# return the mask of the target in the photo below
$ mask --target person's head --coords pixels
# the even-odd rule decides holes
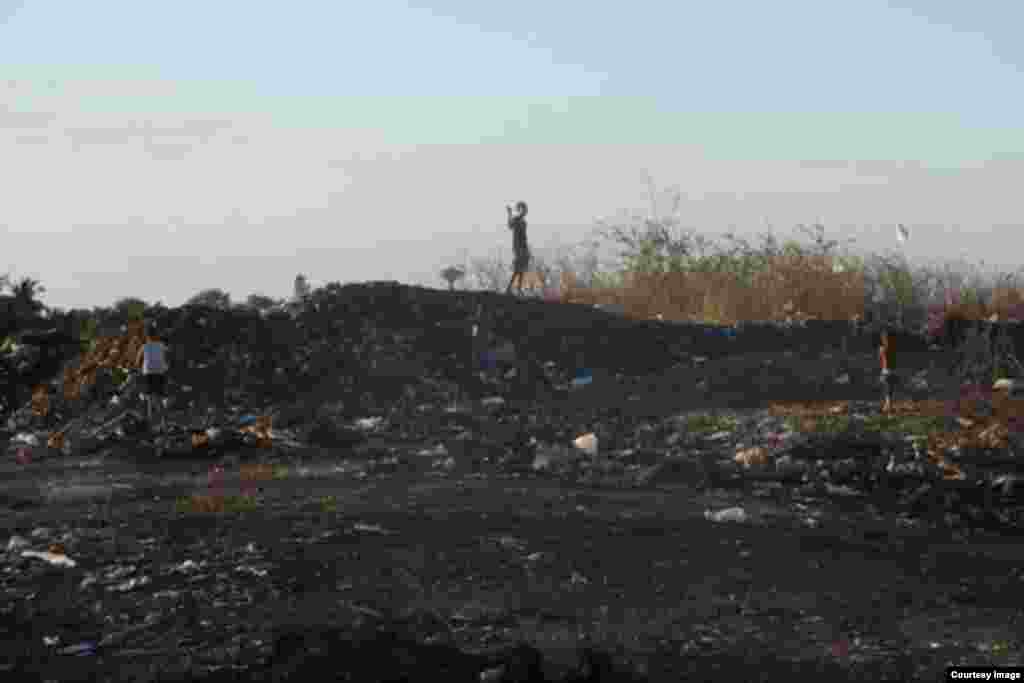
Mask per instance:
[[[520,216],[524,216],[527,214],[528,210],[527,204],[523,201],[518,201],[515,206],[517,211]]]
[[[151,341],[156,341],[158,338],[158,328],[155,322],[151,321],[146,323],[145,327],[147,339]]]

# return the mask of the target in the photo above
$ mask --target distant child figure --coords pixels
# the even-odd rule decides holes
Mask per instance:
[[[514,262],[513,267],[514,272],[505,293],[510,295],[513,282],[517,282],[517,293],[522,294],[523,277],[529,266],[531,257],[526,234],[527,223],[525,219],[528,209],[525,202],[518,201],[514,213],[512,207],[507,206],[508,226],[513,232]]]
[[[147,326],[147,339],[144,345],[140,348],[136,362],[141,365],[143,385],[143,391],[147,399],[147,411],[149,419],[152,420],[153,400],[158,397],[162,399],[167,396],[167,383],[166,374],[168,369],[167,354],[168,346],[157,337],[155,325],[151,324]]]
[[[891,411],[893,394],[897,384],[897,377],[891,370],[889,366],[890,338],[889,333],[887,329],[883,329],[880,334],[879,341],[879,358],[881,369],[881,382],[884,394],[883,407],[883,412],[887,413]]]

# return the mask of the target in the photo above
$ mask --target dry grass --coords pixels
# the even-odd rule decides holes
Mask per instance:
[[[628,273],[620,288],[600,287],[586,288],[573,283],[572,277],[563,282],[562,300],[590,304],[621,304],[629,317],[640,319],[653,318],[660,314],[665,320],[703,321],[724,324],[758,320],[782,320],[793,317],[848,320],[863,313],[864,291],[863,277],[853,273],[834,273],[828,263],[809,258],[777,257],[766,270],[755,274],[750,287],[735,273],[710,272]]]

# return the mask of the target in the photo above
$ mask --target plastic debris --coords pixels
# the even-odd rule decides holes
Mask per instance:
[[[40,445],[40,440],[37,435],[29,433],[20,433],[12,437],[10,441],[15,444],[23,444],[28,446],[35,447]]]
[[[76,567],[76,562],[70,558],[63,554],[57,554],[49,552],[45,552],[26,550],[21,553],[21,557],[41,559],[53,566],[71,568]]]
[[[15,455],[16,461],[21,465],[28,465],[33,461],[31,448],[21,447],[16,450]]]
[[[588,369],[577,370],[571,382],[571,386],[575,389],[586,387],[592,384],[594,380],[592,371]]]
[[[383,422],[383,417],[370,417],[368,418],[360,418],[355,421],[355,426],[360,429],[369,430],[377,429]]]
[[[95,654],[96,644],[92,642],[82,642],[67,646],[59,650],[59,654],[67,656],[86,656]]]
[[[107,591],[122,592],[127,592],[139,587],[147,585],[151,582],[149,577],[144,576],[142,577],[135,577],[121,583],[108,587]]]
[[[14,552],[23,548],[27,548],[31,543],[23,537],[15,535],[10,538],[6,547],[6,552]]]
[[[720,523],[732,522],[741,523],[748,521],[748,516],[745,510],[740,507],[733,507],[715,511],[708,510],[704,512],[705,519],[710,521]]]
[[[575,439],[573,443],[575,448],[589,456],[596,456],[598,452],[598,439],[596,435],[592,433],[587,433]]]

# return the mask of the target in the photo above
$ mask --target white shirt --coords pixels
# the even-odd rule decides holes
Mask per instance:
[[[142,371],[144,375],[164,373],[167,371],[167,365],[166,356],[167,346],[162,342],[146,342],[143,347],[143,356]]]

